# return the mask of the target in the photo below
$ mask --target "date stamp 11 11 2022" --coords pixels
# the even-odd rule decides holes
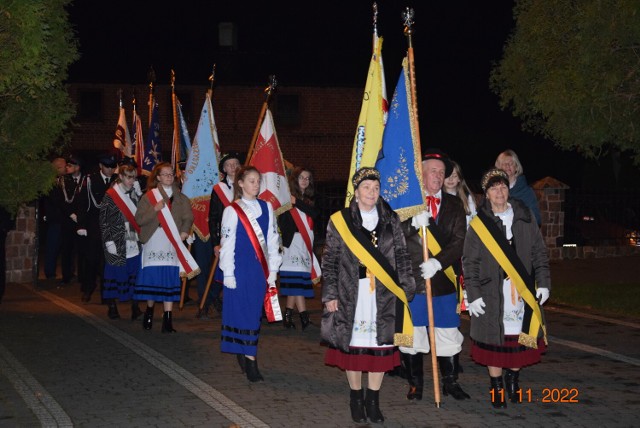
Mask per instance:
[[[530,403],[534,402],[547,403],[579,403],[579,392],[578,388],[543,388],[539,395],[533,392],[531,388],[519,389],[515,391],[515,401],[522,403]],[[492,388],[490,392],[492,401],[504,401],[506,392],[504,389],[497,390]]]

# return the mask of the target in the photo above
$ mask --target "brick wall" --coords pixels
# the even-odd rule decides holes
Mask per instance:
[[[313,169],[317,181],[347,181],[354,135],[362,100],[362,88],[278,87],[270,102],[276,130],[284,158],[295,165],[303,165]],[[142,119],[146,138],[149,111],[148,102],[148,90],[146,86],[102,84],[74,84],[67,87],[71,98],[81,109],[80,100],[83,92],[94,91],[101,94],[103,115],[99,121],[89,121],[78,118],[71,143],[73,150],[94,158],[101,152],[112,150],[112,143],[119,113],[119,89],[121,91],[129,125],[132,117],[132,96],[135,90],[137,98],[137,110]],[[233,151],[246,152],[249,147],[265,97],[263,87],[221,86],[214,91],[213,102],[214,114],[222,151]],[[159,106],[161,133],[161,143],[165,159],[170,155],[173,127],[171,96],[171,88],[167,85],[156,85],[154,92]],[[207,86],[176,86],[176,91],[183,105],[186,120],[191,136],[195,134]],[[299,97],[299,121],[294,125],[286,125],[278,121],[278,95]],[[87,159],[90,165],[96,159]]]
[[[33,279],[33,270],[35,254],[36,240],[36,229],[35,208],[32,206],[25,206],[19,210],[16,220],[16,228],[7,234],[6,249],[6,278],[7,282],[20,283],[31,282]]]

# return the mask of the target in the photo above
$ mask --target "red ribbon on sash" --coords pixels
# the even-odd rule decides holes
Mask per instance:
[[[312,246],[311,242],[311,238],[305,225],[298,209],[294,207],[290,211],[292,217],[309,253],[311,260],[311,264],[312,268],[311,273],[311,280],[319,277],[318,273],[315,268],[314,263],[314,255]],[[309,227],[312,228],[312,223]]]
[[[225,208],[228,207],[231,203],[227,196],[222,189],[220,183],[219,183],[214,186],[214,191],[217,195]]]
[[[135,230],[139,234],[141,230],[135,219],[135,217],[126,203],[121,196],[113,186],[107,190],[106,194],[109,194],[112,199],[116,205],[120,210],[130,224]]]

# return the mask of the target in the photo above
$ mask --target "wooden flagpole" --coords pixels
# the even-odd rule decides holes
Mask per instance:
[[[266,95],[259,117],[251,142],[245,161],[245,166],[249,164],[254,147],[260,131],[265,114],[269,104],[270,97],[272,93],[275,89],[277,85],[275,75],[269,75],[269,83],[268,87],[264,91]]]
[[[412,36],[414,20],[414,12],[412,8],[407,7],[403,13],[403,18],[405,27],[404,32],[408,42],[408,49],[407,54],[412,105],[413,124],[415,128],[415,133],[418,145],[420,146],[420,137],[417,106],[417,97],[415,72],[413,46],[412,45]],[[440,396],[438,368],[435,337],[435,331],[433,309],[431,281],[429,278],[425,280],[429,328],[428,326],[433,376],[434,398],[436,407],[440,408]],[[423,258],[425,262],[429,260],[427,237],[427,230],[425,226],[422,227]]]

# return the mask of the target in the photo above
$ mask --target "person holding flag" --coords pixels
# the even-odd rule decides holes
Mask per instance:
[[[413,272],[416,282],[423,284],[426,279],[431,279],[436,353],[443,384],[443,395],[451,395],[456,401],[471,397],[456,383],[460,369],[459,356],[462,349],[463,335],[459,330],[460,317],[457,282],[452,266],[461,260],[466,230],[466,222],[465,211],[459,198],[442,191],[444,180],[452,173],[453,168],[448,156],[438,149],[426,149],[422,162],[422,178],[426,196],[427,210],[422,212],[403,222],[403,229],[412,263]],[[427,330],[428,322],[426,287],[417,287],[415,297],[410,303],[414,329],[414,342],[412,347],[400,347],[403,361],[410,387],[407,397],[410,400],[421,400],[423,392],[423,354],[431,352]],[[424,261],[421,230],[426,225],[429,255],[428,260]]]
[[[218,165],[219,172],[225,176],[213,187],[210,199],[209,214],[209,223],[210,239],[215,255],[219,257],[220,253],[221,233],[221,226],[224,209],[230,205],[234,199],[234,186],[236,174],[241,165],[241,155],[237,152],[228,152],[222,156]],[[222,291],[224,275],[218,263],[214,276],[210,294],[206,299],[213,299],[213,306],[218,312],[222,313],[223,304],[220,296]]]
[[[154,305],[157,300],[163,302],[164,311],[162,329],[162,333],[173,333],[172,312],[173,302],[179,302],[181,293],[181,277],[193,278],[201,271],[183,242],[188,236],[193,223],[193,215],[189,198],[182,194],[178,185],[175,181],[175,175],[171,163],[159,162],[153,169],[148,179],[147,190],[138,205],[135,220],[140,227],[140,240],[142,247],[141,268],[137,276],[134,299],[147,301],[147,306],[143,321],[143,328],[150,331],[152,327]]]
[[[256,382],[265,380],[258,369],[257,358],[257,347],[259,339],[263,305],[267,291],[276,287],[277,274],[282,260],[279,250],[279,238],[273,208],[269,202],[258,199],[262,176],[256,167],[244,166],[237,173],[237,181],[234,187],[236,200],[223,211],[221,234],[220,266],[224,274],[225,297],[222,315],[221,336],[221,352],[237,354],[238,363],[250,382]]]

